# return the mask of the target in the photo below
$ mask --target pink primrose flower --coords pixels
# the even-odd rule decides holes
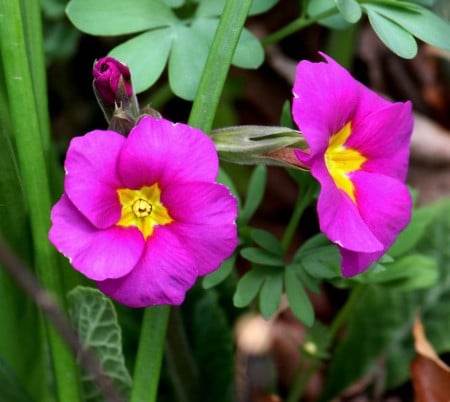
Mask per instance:
[[[218,268],[222,261],[231,255],[237,245],[237,231],[235,221],[237,214],[237,202],[226,186],[215,182],[218,172],[218,157],[212,140],[198,129],[147,116],[141,119],[126,138],[111,130],[96,130],[71,140],[65,163],[65,193],[52,209],[49,238],[56,248],[68,258],[75,269],[96,282],[101,291],[125,305],[132,307],[142,307],[159,304],[180,305],[183,301],[186,293],[198,277],[211,273]]]
[[[309,150],[295,150],[299,161],[310,167],[312,175],[320,182],[321,188],[317,206],[320,228],[332,242],[338,245],[342,258],[342,273],[347,277],[361,273],[385,253],[408,223],[411,215],[412,201],[405,183],[408,166],[410,140],[413,122],[411,102],[393,103],[384,99],[354,79],[346,70],[327,55],[322,54],[326,62],[313,63],[305,60],[298,64],[293,92],[293,117],[309,146]]]
[[[111,57],[104,57],[95,62],[93,69],[93,83],[96,94],[106,105],[113,107],[118,99],[124,96],[130,98],[133,94],[130,71],[126,65]],[[123,88],[120,87],[122,79]],[[125,92],[122,94],[118,93],[121,91]]]

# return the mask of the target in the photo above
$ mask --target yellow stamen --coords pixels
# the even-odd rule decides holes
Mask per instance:
[[[355,189],[354,185],[349,177],[349,174],[360,169],[360,168],[367,159],[357,150],[345,147],[345,143],[351,134],[351,122],[349,122],[338,132],[330,138],[328,149],[325,153],[325,160],[326,166],[337,187],[347,193],[352,200],[356,204]]]
[[[121,218],[116,225],[124,227],[134,226],[138,228],[146,239],[151,236],[156,225],[165,225],[173,221],[164,205],[160,202],[161,192],[157,184],[150,186],[145,186],[138,190],[124,189],[118,189],[117,192],[122,208]]]

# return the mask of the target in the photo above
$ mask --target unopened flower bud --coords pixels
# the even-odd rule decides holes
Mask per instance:
[[[114,114],[117,106],[128,116],[127,120],[136,120],[139,113],[137,99],[134,93],[131,81],[131,76],[130,71],[126,65],[111,57],[104,57],[95,62],[93,68],[93,88],[98,102],[105,115],[106,120],[109,122]]]
[[[133,90],[131,82],[131,76],[130,71],[126,65],[111,57],[104,57],[95,62],[93,69],[93,75],[94,79],[93,84],[96,94],[105,105],[112,107],[133,95]]]

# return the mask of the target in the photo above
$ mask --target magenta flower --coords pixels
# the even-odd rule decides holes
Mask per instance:
[[[99,289],[109,296],[130,307],[141,307],[159,304],[180,304],[198,276],[206,275],[218,268],[222,261],[231,255],[237,244],[237,232],[235,222],[237,214],[237,202],[225,186],[215,182],[218,171],[218,158],[213,142],[198,129],[147,116],[141,119],[127,139],[113,131],[95,130],[71,141],[65,163],[65,193],[52,209],[49,238],[56,248],[68,258],[75,269],[97,282]]]
[[[121,100],[129,98],[133,95],[133,91],[130,71],[126,65],[111,57],[104,57],[95,62],[93,69],[93,85],[97,98],[106,105],[110,107],[114,107],[115,103],[120,103]]]
[[[355,80],[347,71],[328,56],[323,55],[327,62],[314,63],[306,61],[299,62],[294,86],[293,115],[296,123],[306,139],[310,149],[305,151],[297,150],[296,155],[300,161],[311,168],[312,175],[321,183],[321,189],[317,207],[321,231],[333,242],[338,245],[342,258],[342,271],[344,276],[352,276],[361,273],[384,254],[410,220],[411,210],[411,198],[405,183],[408,166],[409,146],[413,122],[410,103],[392,103],[382,98]]]

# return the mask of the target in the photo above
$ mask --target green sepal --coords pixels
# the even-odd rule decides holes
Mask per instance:
[[[220,157],[224,160],[235,163],[242,164],[262,164],[301,168],[300,161],[296,166],[293,160],[290,164],[273,153],[289,147],[306,148],[306,142],[300,132],[286,127],[249,125],[243,125],[213,130],[211,137],[215,144]]]

